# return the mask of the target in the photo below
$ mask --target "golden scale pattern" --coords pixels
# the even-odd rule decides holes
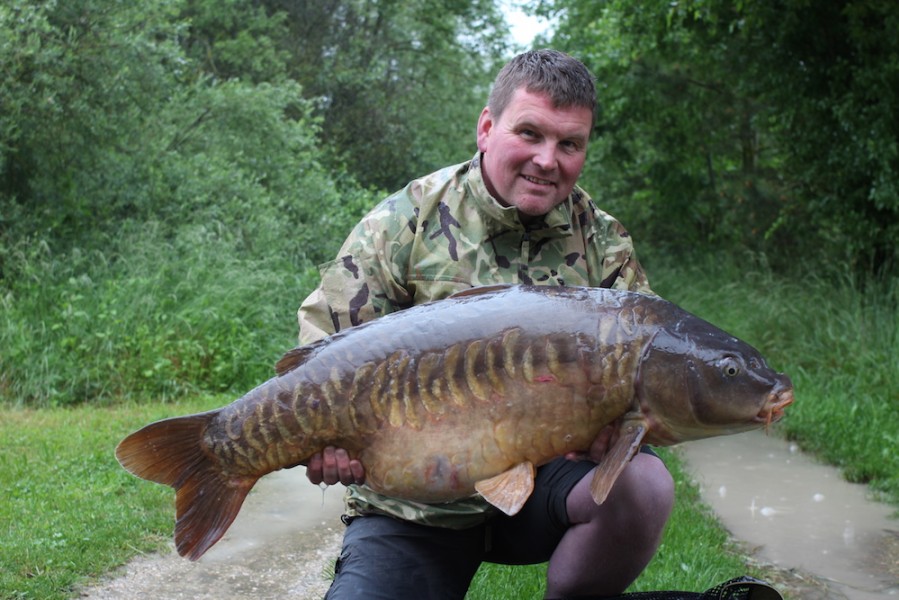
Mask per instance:
[[[302,368],[287,374],[281,390],[265,390],[278,395],[277,402],[269,402],[260,392],[258,401],[241,404],[242,412],[228,415],[224,423],[227,441],[214,443],[216,436],[207,435],[212,451],[226,463],[233,463],[238,470],[258,471],[261,466],[297,463],[307,457],[296,455],[298,447],[308,447],[308,438],[334,439],[338,431],[358,441],[368,433],[386,427],[418,429],[451,411],[472,409],[477,404],[488,405],[550,374],[561,386],[555,388],[555,394],[572,393],[578,402],[557,404],[568,410],[581,410],[586,421],[595,422],[621,404],[607,401],[588,407],[588,398],[604,393],[608,399],[618,389],[623,400],[632,385],[639,356],[632,345],[643,341],[634,338],[639,314],[620,313],[617,319],[601,319],[597,338],[583,333],[574,336],[558,334],[534,339],[526,337],[519,328],[509,328],[501,336],[458,343],[443,350],[422,354],[416,361],[406,350],[397,350],[381,362],[354,366],[351,355],[344,358],[344,369],[332,367],[326,378]],[[507,414],[498,406],[491,412],[497,421],[498,443],[510,452],[518,445],[560,442],[565,440],[549,434],[541,440],[519,440],[514,433],[516,419],[525,417]],[[601,363],[588,363],[588,345],[596,341],[614,350],[605,354]],[[538,406],[533,408],[546,423],[553,423],[552,407]],[[304,381],[295,386],[290,378],[303,377]],[[357,450],[349,441],[348,450]]]

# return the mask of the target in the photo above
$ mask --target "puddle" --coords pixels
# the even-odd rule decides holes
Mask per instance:
[[[813,576],[825,585],[827,598],[852,600],[899,599],[899,521],[889,518],[893,511],[889,506],[868,500],[866,486],[847,483],[835,468],[820,464],[799,451],[796,445],[764,432],[751,432],[682,444],[681,450],[707,502],[732,534],[753,550],[755,557],[784,569],[797,570]]]
[[[95,600],[129,600],[136,597],[160,600],[218,600],[222,598],[254,600],[291,598],[300,600],[322,598],[330,582],[325,571],[337,557],[344,528],[339,518],[343,511],[344,487],[337,485],[324,491],[308,482],[303,467],[273,473],[261,479],[248,497],[236,519],[223,538],[198,561],[191,562],[173,552],[163,555],[149,555],[132,560],[116,578],[81,591],[80,597]]]

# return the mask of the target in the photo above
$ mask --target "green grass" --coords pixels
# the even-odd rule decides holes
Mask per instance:
[[[173,523],[173,495],[164,486],[148,485],[122,470],[112,452],[119,439],[148,422],[174,414],[199,411],[223,404],[223,400],[208,398],[172,405],[125,405],[115,408],[86,407],[34,410],[0,409],[0,487],[3,491],[0,514],[0,598],[54,600],[74,597],[75,587],[112,569],[138,553],[159,550],[170,540]]]

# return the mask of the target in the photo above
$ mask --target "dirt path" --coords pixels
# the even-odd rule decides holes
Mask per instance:
[[[327,572],[338,554],[343,531],[339,518],[343,508],[343,489],[340,485],[323,491],[308,483],[302,468],[274,473],[259,481],[227,534],[197,562],[190,562],[173,552],[162,555],[149,555],[132,560],[124,570],[100,585],[82,591],[81,597],[96,600],[125,600],[151,598],[158,600],[285,599],[310,600],[322,598],[329,584]]]
[[[865,500],[863,487],[845,483],[835,469],[819,465],[776,438],[747,434],[685,444],[682,450],[703,489],[704,497],[727,527],[758,561],[781,571],[774,583],[779,589],[803,600],[865,600],[899,598],[899,522],[887,518],[890,508]],[[271,474],[260,481],[225,537],[197,562],[188,561],[174,554],[141,556],[101,585],[82,591],[82,597],[97,600],[129,600],[137,598],[204,600],[264,600],[268,599],[315,600],[322,598],[329,584],[327,571],[338,554],[343,527],[339,519],[343,506],[341,485],[323,491],[309,484],[301,468]]]

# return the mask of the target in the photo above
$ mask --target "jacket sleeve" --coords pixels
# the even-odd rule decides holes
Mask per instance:
[[[592,275],[591,285],[654,294],[650,287],[646,273],[636,254],[632,238],[619,221],[594,206],[595,226],[589,238],[587,253]]]
[[[307,297],[298,310],[299,344],[306,344],[342,330],[407,307],[412,303],[411,293],[406,289],[404,259],[408,251],[411,216],[396,210],[395,195],[374,208],[354,229],[343,245],[335,259],[319,267],[321,281],[318,287]]]

